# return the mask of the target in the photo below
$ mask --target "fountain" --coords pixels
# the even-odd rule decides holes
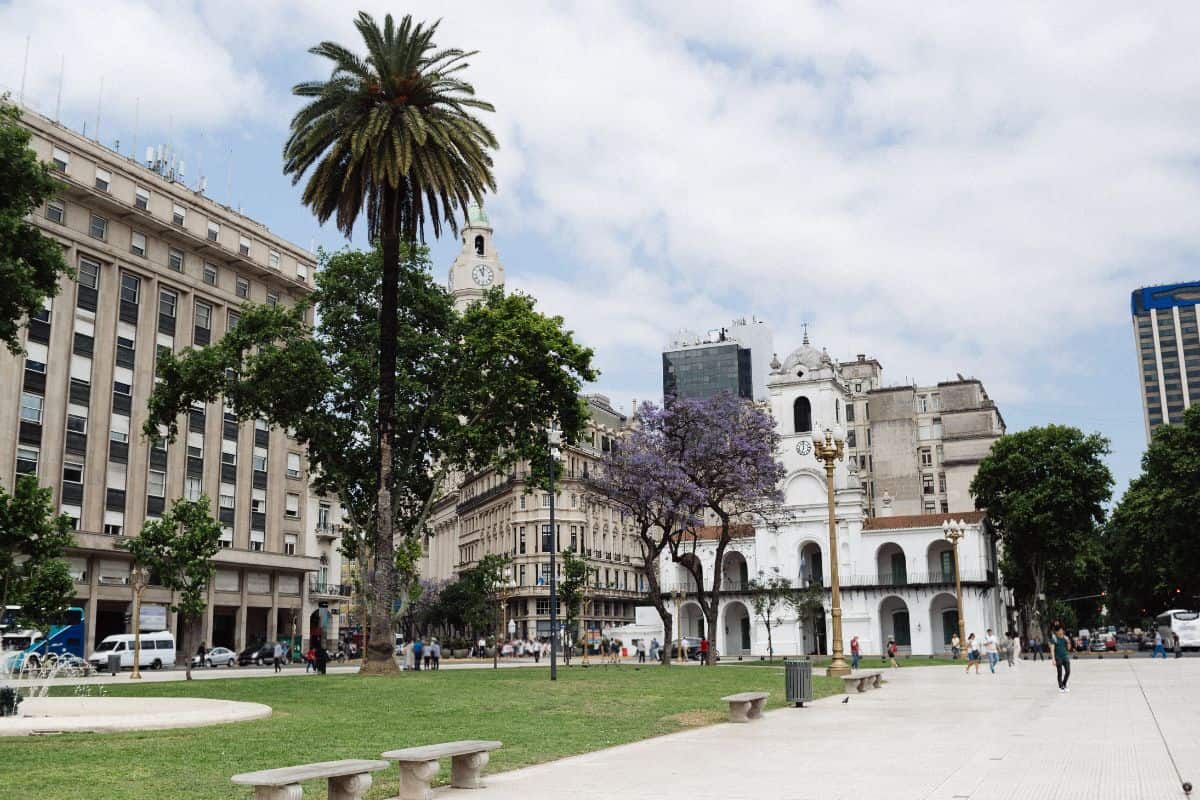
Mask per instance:
[[[105,732],[193,727],[264,718],[272,715],[271,707],[262,704],[198,698],[126,697],[108,697],[104,684],[76,682],[71,696],[49,697],[50,691],[56,680],[61,685],[70,685],[71,678],[80,681],[92,674],[89,666],[70,656],[60,658],[52,654],[40,660],[25,659],[13,654],[0,658],[0,705],[12,713],[0,714],[0,736],[12,736],[80,732]]]

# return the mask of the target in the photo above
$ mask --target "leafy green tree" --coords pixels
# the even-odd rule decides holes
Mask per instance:
[[[465,210],[471,200],[481,203],[485,191],[495,188],[490,150],[498,146],[493,135],[471,112],[493,110],[491,105],[474,97],[474,88],[460,77],[471,54],[457,49],[437,50],[434,40],[438,25],[416,24],[406,15],[397,28],[388,14],[381,29],[371,16],[361,12],[355,23],[368,52],[365,58],[329,40],[309,50],[334,64],[330,79],[296,84],[292,93],[311,100],[293,117],[290,136],[284,148],[285,170],[297,182],[310,172],[302,197],[322,223],[336,215],[336,226],[349,237],[365,206],[368,236],[381,247],[382,264],[377,361],[377,488],[370,649],[363,667],[372,671],[395,671],[390,633],[394,563],[392,554],[395,518],[392,511],[393,449],[405,440],[396,426],[399,289],[403,242],[412,246],[423,237],[427,221],[437,237],[444,226],[457,233],[456,211]]]
[[[774,567],[770,574],[765,574],[761,571],[749,583],[749,587],[754,614],[758,619],[762,620],[767,630],[769,659],[773,661],[773,616],[775,626],[783,623],[775,614],[787,607],[800,611],[800,591],[793,587],[790,579],[780,574],[778,567]]]
[[[421,535],[432,506],[452,471],[475,471],[529,460],[536,468],[547,463],[545,429],[555,419],[568,439],[578,436],[587,418],[578,394],[584,381],[595,380],[590,351],[576,344],[560,319],[539,314],[531,297],[494,291],[459,314],[447,292],[431,279],[427,250],[417,247],[403,263],[399,282],[401,295],[393,417],[404,446],[389,449],[391,483],[387,507],[394,527],[408,537]],[[379,400],[376,372],[380,331],[378,300],[383,274],[380,252],[345,251],[323,255],[313,296],[293,309],[245,304],[238,326],[208,347],[160,356],[157,374],[162,377],[150,399],[145,434],[153,437],[161,424],[173,438],[181,415],[193,401],[209,402],[221,396],[241,419],[262,418],[291,430],[306,447],[316,490],[337,494],[348,512],[352,531],[372,531],[377,513],[380,447],[374,424]],[[391,642],[392,602],[397,590],[394,544],[380,552],[376,535],[344,537],[342,550],[374,557],[374,569],[363,570],[371,622],[367,658],[384,658],[394,667],[390,649],[381,657],[378,642]],[[315,328],[306,321],[312,310],[305,303],[316,304],[318,324]]]
[[[565,628],[579,637],[579,641],[586,642],[585,633],[582,627],[582,607],[588,579],[590,571],[586,560],[575,553],[572,548],[562,551],[563,576],[557,585],[557,594],[565,609]],[[564,647],[564,658],[568,665],[570,649]]]
[[[9,494],[0,486],[0,610],[12,605],[21,606],[17,622],[43,632],[62,617],[74,596],[74,584],[63,556],[65,549],[73,543],[72,524],[70,517],[54,514],[51,489],[39,487],[36,477],[24,475],[18,477],[13,493]]]
[[[1099,593],[1100,585],[1101,543],[1099,533],[1104,517],[1103,504],[1111,497],[1112,475],[1102,459],[1109,453],[1108,440],[1097,434],[1086,435],[1074,426],[1049,425],[1002,436],[981,463],[971,486],[977,509],[985,509],[1000,538],[1000,569],[1027,621],[1041,617],[1040,626],[1049,624],[1045,602],[1059,600],[1072,593]],[[1077,592],[1084,587],[1093,592]]]
[[[14,355],[20,353],[19,333],[22,320],[39,312],[45,298],[57,295],[59,276],[72,274],[62,255],[62,247],[52,238],[44,235],[26,219],[58,190],[59,184],[54,178],[50,166],[39,162],[30,146],[31,132],[20,125],[20,110],[9,103],[7,94],[0,96],[0,339]]]
[[[1181,424],[1159,426],[1143,456],[1141,474],[1131,482],[1112,514],[1105,530],[1105,552],[1109,575],[1109,602],[1119,619],[1131,621],[1154,616],[1169,608],[1193,608],[1200,597],[1200,538],[1196,534],[1193,521],[1200,504],[1200,407],[1194,406],[1186,410]]]
[[[210,502],[206,495],[195,501],[179,499],[160,518],[147,521],[138,536],[123,540],[120,545],[131,554],[135,562],[145,567],[160,580],[161,585],[173,591],[170,610],[179,613],[177,659],[185,665],[187,680],[191,680],[191,657],[194,647],[192,631],[194,622],[200,619],[206,607],[208,587],[214,573],[213,559],[218,551],[221,526],[212,516]]]

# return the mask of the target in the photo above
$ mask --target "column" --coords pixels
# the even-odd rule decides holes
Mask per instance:
[[[271,607],[268,622],[267,637],[269,641],[278,641],[278,609],[279,605],[278,584],[278,573],[272,572],[271,577],[272,584],[271,591]]]
[[[246,639],[247,614],[248,608],[246,576],[245,572],[240,570],[239,577],[241,593],[240,604],[237,614],[237,629],[236,650],[241,651],[247,646]]]
[[[207,593],[206,605],[203,617],[201,632],[201,640],[207,648],[211,648],[213,645],[212,637],[214,612],[215,592],[215,575],[209,582]]]
[[[89,597],[85,610],[84,658],[89,658],[92,653],[96,635],[96,621],[98,602],[98,564],[99,558],[91,555],[87,560],[87,571],[89,586]]]

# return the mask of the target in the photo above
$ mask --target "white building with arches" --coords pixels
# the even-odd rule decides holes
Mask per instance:
[[[845,651],[848,656],[850,639],[858,635],[863,653],[881,653],[889,637],[895,637],[901,654],[926,655],[945,652],[957,625],[952,545],[943,536],[942,522],[951,519],[964,521],[966,534],[959,544],[965,629],[981,636],[988,627],[1003,633],[1003,607],[997,577],[995,543],[982,512],[892,516],[888,497],[881,499],[878,517],[868,517],[862,482],[849,459],[834,464],[834,499]],[[769,523],[739,526],[720,566],[723,580],[715,647],[725,658],[767,655],[769,644],[765,622],[755,616],[749,581],[778,572],[798,587],[830,586],[827,483],[824,464],[813,456],[813,438],[828,429],[841,436],[850,391],[835,360],[810,345],[806,334],[803,345],[781,363],[775,358],[768,382],[771,409],[781,436],[779,458],[786,470],[783,513]],[[775,654],[828,653],[831,634],[830,593],[825,589],[824,611],[801,620],[791,607],[773,610],[771,637]],[[684,636],[704,637],[706,628],[699,603],[685,598],[678,608],[672,607],[677,627]],[[695,583],[688,571],[665,555],[659,565],[665,591],[695,592]],[[691,556],[701,561],[705,586],[711,586],[718,530],[703,529]]]

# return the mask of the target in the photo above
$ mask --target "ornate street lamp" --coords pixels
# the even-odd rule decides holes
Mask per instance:
[[[549,448],[549,518],[550,538],[549,559],[550,587],[549,606],[551,639],[550,656],[550,680],[557,681],[557,654],[559,633],[558,628],[557,608],[558,604],[556,566],[557,534],[555,519],[555,492],[554,483],[557,462],[560,456],[561,438],[561,431],[553,424],[546,430]]]
[[[682,646],[682,638],[683,618],[682,605],[686,595],[683,589],[677,587],[672,593],[675,604],[677,618],[675,627],[676,635],[676,657],[685,662],[687,658]]]
[[[966,642],[963,609],[958,547],[959,542],[966,534],[966,523],[962,520],[955,521],[947,519],[943,521],[942,527],[945,538],[953,544],[953,554],[956,592],[958,637],[961,645],[965,646]]]
[[[131,570],[130,576],[133,593],[133,600],[132,623],[134,627],[134,655],[131,679],[140,679],[140,614],[141,596],[148,582],[149,574],[145,567],[135,564]]]
[[[493,652],[493,669],[498,668],[498,657],[501,646],[500,641],[506,630],[505,621],[508,616],[507,600],[515,585],[512,574],[512,568],[509,566],[504,568],[500,578],[493,587],[497,604],[497,613],[496,622],[498,630],[496,631]],[[513,621],[509,620],[507,624],[511,625]]]
[[[826,428],[823,441],[818,437],[814,437],[813,446],[814,456],[825,464],[827,480],[827,492],[830,554],[832,634],[833,638],[832,659],[826,673],[830,677],[849,675],[851,671],[850,667],[845,661],[843,653],[839,575],[838,568],[839,563],[835,522],[834,471],[836,461],[842,460],[844,453],[844,441],[840,436],[836,438],[831,430]]]

